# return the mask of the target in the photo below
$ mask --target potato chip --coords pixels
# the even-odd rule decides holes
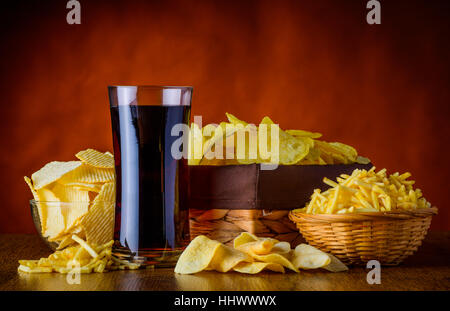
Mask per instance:
[[[78,182],[68,182],[64,183],[56,182],[63,185],[67,187],[73,187],[74,189],[87,191],[99,193],[103,184],[97,184]]]
[[[34,188],[37,190],[42,188],[50,184],[64,176],[73,171],[77,168],[81,166],[81,161],[75,161],[63,162],[55,161],[47,164],[42,168],[38,171],[32,174],[31,178],[33,182]]]
[[[363,164],[369,164],[371,162],[370,159],[367,158],[362,156],[357,156],[356,161],[356,163]]]
[[[259,261],[265,262],[268,263],[274,263],[279,264],[296,272],[300,271],[284,256],[280,254],[276,253],[272,253],[264,255],[258,255],[254,253],[250,252],[249,255],[255,259]]]
[[[357,157],[358,155],[356,150],[352,147],[348,145],[342,143],[336,142],[332,142],[328,144],[330,145],[337,149],[343,154],[352,162],[356,162]]]
[[[312,269],[323,268],[329,271],[334,272],[339,272],[348,270],[347,266],[337,259],[337,258],[330,254],[328,254],[312,246],[305,244],[300,244],[295,248],[292,261],[295,267],[305,269]]]
[[[275,263],[257,262],[244,262],[237,265],[233,268],[234,271],[242,273],[252,274],[256,274],[266,269],[271,271],[285,273],[285,270],[283,266],[279,264]]]
[[[39,201],[39,198],[37,192],[34,188],[34,187],[30,178],[26,176],[24,176],[24,179],[27,184],[29,187],[33,195],[34,199],[34,200]]]
[[[296,163],[305,157],[308,153],[311,146],[311,139],[307,137],[295,137],[283,131],[279,126],[274,124],[270,118],[266,116],[261,122],[260,127],[261,131],[261,125],[266,125],[268,133],[267,138],[271,137],[272,126],[276,126],[279,133],[278,137],[279,151],[279,163],[286,165],[290,165]],[[268,139],[268,147],[272,152],[271,140],[272,139]]]
[[[325,269],[331,272],[340,272],[349,270],[347,266],[338,259],[338,258],[331,254],[326,254],[330,257],[331,261],[327,266],[323,267]]]
[[[201,235],[193,239],[181,255],[178,260],[175,269],[175,273],[186,274],[190,274],[199,272],[204,270],[208,267],[221,244],[217,241],[211,240],[205,236]]]
[[[70,231],[78,222],[88,211],[90,198],[89,197],[89,192],[78,188],[64,185],[62,184],[56,183],[53,187],[50,188],[55,195],[61,201],[61,211],[63,215],[65,222],[65,230],[61,233],[63,234]]]
[[[238,250],[222,244],[221,243],[207,268],[221,272],[227,272],[237,265],[242,262],[251,262],[252,258],[245,253]]]
[[[46,208],[43,208],[41,204],[37,204],[37,206],[42,233],[44,233],[46,229],[46,223],[47,215]],[[23,178],[29,187],[33,195],[35,201],[40,201],[40,199],[37,191],[35,190],[30,178],[29,178],[26,176]]]
[[[283,242],[278,242],[274,244],[271,251],[275,253],[282,254],[280,255],[288,256],[291,250],[290,243],[285,241],[281,241]]]
[[[259,255],[263,255],[268,254],[270,253],[274,245],[275,244],[268,240],[256,240],[258,241],[254,241],[242,244],[235,248],[243,252],[251,254],[252,253]]]
[[[88,149],[83,151],[78,152],[75,156],[79,159],[85,164],[99,168],[114,168],[114,159],[111,155],[104,153],[92,149]]]
[[[320,141],[316,140],[314,142],[316,147],[317,146],[320,150],[321,152],[321,156],[325,158],[327,163],[332,162],[331,164],[349,164],[353,162],[348,158],[346,156],[343,152],[342,154],[342,149],[339,149],[335,146],[331,145],[331,144],[324,141]]]
[[[299,244],[295,249],[293,255],[292,263],[296,268],[309,269],[315,269],[324,267],[328,265],[331,261],[330,257],[325,253],[309,245],[305,244]]]
[[[244,121],[238,119],[238,118],[231,114],[226,112],[226,116],[230,123],[235,124],[239,124],[245,127],[246,125],[247,127],[248,123]]]
[[[286,134],[287,133],[293,136],[300,137],[307,137],[315,139],[318,138],[322,137],[322,135],[321,133],[317,133],[301,130],[286,130]]]
[[[192,123],[191,126],[189,133],[188,156],[188,164],[191,165],[198,165],[200,162],[203,156],[203,148],[204,138],[202,134],[202,131],[196,123]]]
[[[90,210],[86,215],[81,221],[81,225],[83,226],[86,236],[88,242],[98,244],[105,243],[113,238],[114,232],[114,215],[115,203],[113,202],[99,201],[94,203]]]
[[[110,168],[98,168],[88,165],[83,164],[59,180],[59,182],[64,184],[76,182],[77,183],[91,183],[95,184],[98,183],[111,182],[115,181],[115,170]]]
[[[65,227],[65,220],[61,210],[61,203],[57,201],[55,196],[55,200],[52,202],[41,202],[37,203],[42,209],[46,209],[46,213],[47,217],[45,229],[43,235],[50,238],[54,237],[60,234],[64,231]],[[48,196],[52,191],[45,189],[41,189],[46,191]]]
[[[248,232],[242,232],[241,234],[234,239],[233,244],[235,248],[237,248],[241,245],[252,242],[257,241],[258,241],[258,237]]]
[[[82,226],[86,235],[87,240],[89,243],[100,244],[105,243],[113,238],[114,228],[115,196],[115,183],[105,183],[103,186],[99,194],[95,199],[92,206],[87,214],[83,218],[81,221]]]
[[[51,187],[49,188],[58,199],[63,202],[89,202],[89,198],[88,191],[79,189],[74,187],[63,184],[57,183],[56,183]]]
[[[215,129],[213,134],[210,139],[208,139],[204,142],[203,153],[203,158],[211,159],[216,158],[222,159],[226,157],[223,151],[226,146],[225,145],[226,138],[233,135],[238,129],[238,128],[225,122],[221,122]]]

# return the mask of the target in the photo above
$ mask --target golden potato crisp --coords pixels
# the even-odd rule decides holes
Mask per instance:
[[[211,240],[205,236],[201,235],[193,239],[186,249],[183,252],[179,258],[175,268],[175,273],[186,274],[190,274],[199,272],[207,269],[213,258],[215,254],[219,248],[221,244],[217,241]]]
[[[90,149],[89,149],[82,151],[78,152],[75,156],[79,159],[84,163],[98,168],[114,168],[114,157],[109,154],[100,152],[96,150]]]
[[[233,268],[234,271],[242,273],[252,274],[256,274],[266,269],[271,271],[285,273],[285,270],[283,266],[279,264],[275,263],[257,262],[244,262],[237,265]]]
[[[276,239],[259,237],[247,232],[244,232],[234,239],[233,244],[234,248],[230,247],[201,235],[192,240],[180,257],[175,268],[175,273],[186,274],[190,274],[199,272],[205,270],[213,270],[221,272],[233,271],[242,273],[255,274],[265,270],[284,273],[285,267],[298,273],[299,266],[308,269],[321,267],[333,271],[344,271],[346,268],[339,260],[308,245],[302,248],[297,248],[296,251],[291,250],[289,242],[280,242]]]
[[[32,192],[42,229],[42,235],[50,241],[59,244],[57,249],[62,249],[76,242],[70,237],[74,234],[87,239],[89,243],[103,243],[111,240],[114,223],[115,185],[114,157],[110,152],[103,153],[90,149],[78,152],[77,157],[82,161],[56,162],[51,162],[32,175],[32,179],[24,177],[25,181]]]
[[[74,170],[68,174],[61,178],[60,182],[64,184],[73,182],[80,183],[99,183],[110,182],[115,181],[115,170],[110,168],[96,168],[89,165],[83,164],[78,167]]]
[[[227,272],[237,265],[242,262],[251,262],[252,258],[246,254],[238,250],[232,248],[226,245],[220,244],[213,258],[208,267],[210,269],[220,272]]]
[[[326,253],[316,248],[306,244],[300,244],[295,248],[292,261],[295,267],[303,269],[312,269],[323,268],[329,271],[334,272],[339,272],[348,270],[348,268],[338,259],[334,256]]]
[[[63,162],[55,161],[47,164],[42,168],[38,171],[32,174],[31,178],[33,182],[34,189],[38,190],[50,184],[59,179],[68,173],[73,171],[81,165],[81,161],[75,161]]]

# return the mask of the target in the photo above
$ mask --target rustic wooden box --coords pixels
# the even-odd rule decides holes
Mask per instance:
[[[272,237],[282,241],[289,241],[293,247],[303,241],[295,224],[288,219],[287,215],[290,210],[303,207],[309,200],[314,189],[318,188],[325,190],[330,187],[323,183],[323,177],[327,177],[333,180],[341,174],[350,174],[355,169],[370,169],[372,164],[324,165],[295,165],[285,166],[281,165],[275,170],[261,170],[259,164],[246,165],[212,166],[190,166],[189,171],[190,186],[189,203],[190,231],[191,239],[202,234],[227,244],[243,231],[248,231],[259,236]]]

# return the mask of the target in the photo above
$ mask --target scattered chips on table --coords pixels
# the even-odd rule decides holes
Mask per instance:
[[[18,271],[28,273],[49,273],[53,272],[64,273],[87,273],[96,272],[100,273],[113,270],[138,269],[141,265],[134,263],[128,263],[113,256],[112,251],[113,239],[103,244],[90,244],[85,241],[75,234],[70,238],[78,244],[59,250],[52,254],[47,258],[42,258],[39,260],[19,260],[19,264]]]
[[[75,244],[71,236],[76,234],[82,237],[86,237],[88,242],[99,245],[111,240],[113,236],[115,193],[115,180],[114,157],[110,152],[103,153],[92,149],[88,149],[75,154],[80,161],[59,162],[59,161],[50,162],[38,171],[32,174],[31,179],[25,176],[24,178],[32,193],[37,206],[43,236],[50,241],[59,243],[60,248]]]
[[[206,270],[214,270],[220,272],[236,271],[241,273],[254,274],[258,273],[264,270],[285,273],[285,267],[298,273],[300,269],[312,269],[323,268],[334,272],[338,272],[348,270],[346,266],[336,258],[309,245],[301,244],[294,250],[290,249],[290,244],[286,242],[281,242],[272,238],[261,238],[247,232],[243,232],[233,240],[233,248],[216,241],[208,238],[202,235],[195,237],[181,255],[175,267],[175,272],[181,274],[191,274]]]
[[[407,179],[412,175],[408,172],[402,174],[396,173],[388,175],[386,169],[375,171],[375,166],[369,170],[359,169],[355,169],[351,175],[342,174],[334,181],[324,177],[324,183],[332,187],[322,193],[320,189],[315,189],[309,201],[304,208],[296,210],[311,214],[339,214],[373,212],[386,212],[418,209],[423,208],[430,208],[431,204],[422,196],[422,190],[413,188],[415,181]]]
[[[318,140],[323,134],[301,130],[283,130],[267,116],[262,119],[259,125],[253,125],[239,119],[230,113],[225,113],[229,122],[222,122],[218,125],[214,124],[208,124],[201,128],[193,122],[190,129],[190,140],[188,161],[189,165],[228,165],[262,163],[274,163],[286,165],[315,165],[360,163],[365,164],[370,163],[369,159],[359,156],[356,150],[351,146],[337,142],[327,142]],[[262,131],[267,133],[265,139],[259,136]],[[272,129],[274,131],[272,140]]]

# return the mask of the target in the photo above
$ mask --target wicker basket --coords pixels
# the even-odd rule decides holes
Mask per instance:
[[[314,215],[293,211],[289,212],[289,218],[295,222],[300,232],[309,244],[334,255],[346,264],[365,265],[370,260],[377,260],[383,265],[397,265],[410,255],[414,253],[421,244],[431,223],[432,215],[437,214],[437,207],[420,209],[410,211],[378,213],[339,214],[320,214]]]

